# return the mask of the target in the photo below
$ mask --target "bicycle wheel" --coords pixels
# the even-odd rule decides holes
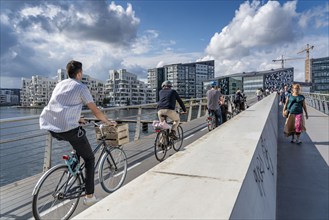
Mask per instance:
[[[163,130],[158,133],[157,132],[157,136],[155,140],[154,149],[156,159],[161,162],[165,158],[167,151],[167,138],[166,131]]]
[[[213,128],[212,123],[213,125],[212,121],[212,117],[208,117],[207,119],[207,123],[208,131],[211,131]]]
[[[33,192],[33,197],[32,208],[35,219],[68,219],[72,215],[75,210],[77,206],[82,192],[80,179],[76,176],[72,176],[69,172],[67,166],[63,164],[64,165],[59,165],[52,168],[43,175],[39,180]]]
[[[117,147],[112,147],[114,148],[111,148],[109,153],[104,153],[100,161],[99,168],[99,180],[103,189],[107,192],[110,193],[114,192],[116,190],[121,187],[126,177],[127,171],[127,158],[125,153],[121,148]]]
[[[180,124],[177,128],[177,133],[176,131],[178,139],[174,141],[173,146],[173,147],[175,151],[179,151],[182,145],[184,137],[183,132],[182,126],[181,128]]]

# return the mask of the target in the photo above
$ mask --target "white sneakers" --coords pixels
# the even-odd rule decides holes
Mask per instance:
[[[84,197],[83,204],[87,206],[90,206],[98,202],[97,198],[96,198],[94,194],[93,197],[89,198],[88,197]]]

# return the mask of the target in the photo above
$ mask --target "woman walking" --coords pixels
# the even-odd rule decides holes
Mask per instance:
[[[299,144],[301,143],[300,138],[300,134],[304,131],[306,131],[304,119],[303,114],[303,110],[304,108],[306,120],[307,118],[308,120],[308,115],[304,96],[300,94],[301,88],[302,87],[298,84],[294,84],[292,87],[292,93],[286,100],[285,104],[283,108],[283,116],[287,118],[285,123],[284,132],[286,136],[292,136],[291,143],[295,143]],[[296,134],[296,138],[295,140],[295,136]]]

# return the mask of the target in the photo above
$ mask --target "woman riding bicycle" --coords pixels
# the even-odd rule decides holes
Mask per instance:
[[[117,123],[113,121],[109,121],[107,117],[99,110],[95,104],[88,88],[81,81],[83,72],[82,67],[82,63],[72,60],[66,66],[67,73],[69,78],[62,81],[57,84],[53,92],[50,100],[47,106],[43,110],[40,116],[40,129],[48,130],[55,139],[68,141],[71,144],[77,155],[82,157],[85,162],[86,178],[86,187],[85,185],[86,196],[84,199],[84,205],[91,205],[98,201],[94,195],[94,168],[95,158],[91,147],[85,133],[85,130],[79,126],[79,123],[85,123],[85,121],[80,118],[82,107],[83,105],[87,105],[94,115],[100,120],[106,124],[111,126]]]
[[[177,92],[173,89],[171,89],[172,85],[173,84],[169,81],[164,81],[162,84],[162,91],[161,89],[159,93],[158,112],[158,116],[161,123],[164,119],[160,116],[163,115],[167,115],[172,121],[173,119],[173,124],[171,132],[171,137],[172,135],[173,139],[177,139],[176,132],[180,121],[180,117],[178,113],[175,111],[176,103],[177,100],[179,104],[183,111],[182,113],[186,113],[186,108],[183,102]]]

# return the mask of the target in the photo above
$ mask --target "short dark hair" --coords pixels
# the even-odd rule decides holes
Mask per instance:
[[[77,74],[82,70],[82,63],[78,61],[72,60],[67,64],[66,69],[67,73],[70,79],[71,78],[76,78]]]

